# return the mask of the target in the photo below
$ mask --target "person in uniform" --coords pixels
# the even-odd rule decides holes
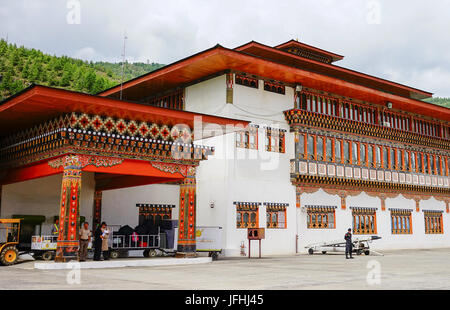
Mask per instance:
[[[79,261],[82,262],[86,261],[88,246],[91,239],[91,232],[89,228],[89,224],[88,222],[84,222],[83,226],[80,230],[79,235],[80,240],[79,257]]]
[[[51,232],[52,236],[58,236],[59,234],[59,219],[57,219],[59,218],[55,219],[54,224],[53,224]]]
[[[352,252],[353,245],[352,242],[352,236],[351,229],[349,228],[347,233],[345,234],[344,238],[346,242],[345,255],[346,253],[346,259],[353,259]]]

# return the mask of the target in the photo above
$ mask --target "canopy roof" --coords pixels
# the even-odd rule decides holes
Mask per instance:
[[[290,42],[274,47],[270,47],[253,41],[234,49],[229,49],[216,44],[216,46],[124,83],[122,89],[124,99],[137,101],[177,87],[184,87],[200,80],[215,76],[228,70],[239,71],[284,82],[292,85],[301,84],[308,87],[385,106],[388,101],[392,102],[395,109],[412,112],[445,120],[450,120],[450,109],[417,100],[432,97],[431,93],[333,65],[305,58],[280,50],[284,46],[295,43]],[[99,94],[101,96],[118,98],[120,94],[120,86],[116,86]],[[320,53],[327,53],[336,59],[342,56],[319,49]]]
[[[195,117],[201,117],[204,127],[207,124],[217,124],[221,126],[231,125],[245,127],[248,125],[248,121],[213,116],[204,114],[168,109],[108,98],[37,85],[34,85],[0,103],[0,131],[2,135],[28,128],[54,118],[62,114],[73,112],[108,116],[118,118],[171,125],[184,124],[194,128]],[[204,137],[208,137],[210,133],[204,133]]]

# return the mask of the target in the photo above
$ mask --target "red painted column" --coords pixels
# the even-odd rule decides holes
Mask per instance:
[[[196,186],[195,167],[189,167],[187,175],[180,185],[180,195],[179,218],[179,224],[178,239],[177,252],[189,254],[195,253],[196,249]]]
[[[64,163],[64,168],[62,182],[60,208],[59,233],[57,243],[56,257],[54,261],[61,262],[65,262],[71,259],[76,259],[79,244],[78,240],[79,230],[79,212],[81,185],[81,165],[78,156],[75,155],[65,156]]]

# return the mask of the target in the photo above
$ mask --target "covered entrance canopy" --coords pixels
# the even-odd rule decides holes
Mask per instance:
[[[201,160],[205,160],[215,150],[211,148],[194,144],[194,123],[215,124],[223,128],[233,126],[239,128],[247,127],[248,123],[244,121],[156,107],[40,86],[32,86],[23,92],[0,103],[0,185],[9,184],[58,174],[62,175],[57,260],[62,261],[74,256],[78,247],[79,211],[79,200],[81,185],[81,176],[83,172],[95,172],[95,183],[96,197],[102,197],[98,194],[105,190],[159,183],[180,183],[180,202],[178,252],[195,252],[195,227],[196,191],[195,170]],[[94,221],[101,221],[97,203],[93,205]],[[208,137],[221,131],[214,131],[203,133],[203,137]]]

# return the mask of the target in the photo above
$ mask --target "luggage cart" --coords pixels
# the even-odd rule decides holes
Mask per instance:
[[[213,260],[217,260],[220,253],[222,253],[222,231],[223,231],[222,227],[214,226],[200,226],[196,228],[196,252],[206,252]]]
[[[335,241],[316,243],[304,247],[308,249],[308,254],[312,255],[316,252],[320,252],[325,255],[328,252],[345,252],[346,242],[341,240],[337,240],[339,241]],[[370,255],[370,248],[369,244],[373,241],[381,239],[381,237],[375,236],[360,238],[356,238],[352,241],[353,247],[352,252],[358,255],[364,254],[366,255]]]
[[[158,255],[157,249],[160,249],[161,239],[159,232],[157,235],[115,235],[111,234],[110,251],[110,258],[114,259],[123,256],[128,255],[129,251],[139,250],[143,250],[143,257],[154,257]]]

